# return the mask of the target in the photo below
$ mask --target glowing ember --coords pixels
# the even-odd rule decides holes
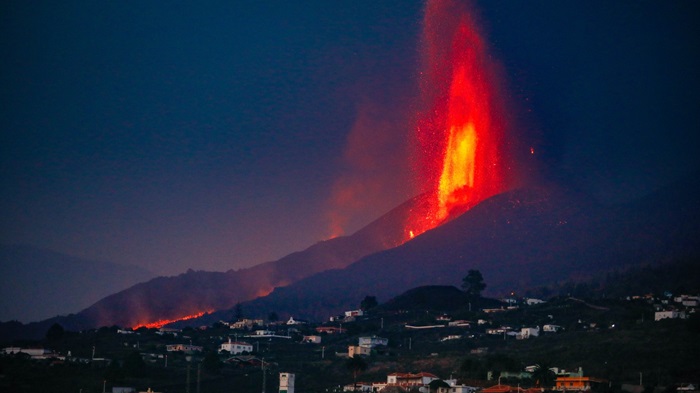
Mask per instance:
[[[163,319],[148,323],[138,325],[133,327],[134,331],[135,330],[142,327],[149,328],[159,328],[168,324],[180,321],[188,320],[197,318],[203,316],[206,312],[200,312],[200,313],[189,315],[175,319]]]
[[[463,4],[452,0],[432,0],[426,6],[424,25],[424,39],[426,59],[426,70],[422,73],[423,95],[429,107],[419,119],[418,135],[423,155],[420,165],[426,192],[432,195],[429,210],[413,216],[406,225],[411,238],[444,222],[453,213],[463,212],[487,198],[503,191],[505,187],[500,163],[504,128],[502,103],[498,97],[497,65],[491,60],[477,27],[473,13],[468,13]]]

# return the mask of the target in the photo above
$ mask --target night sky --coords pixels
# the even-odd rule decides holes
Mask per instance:
[[[25,244],[82,257],[142,266],[158,274],[173,275],[192,269],[221,271],[241,268],[278,258],[341,232],[350,233],[419,192],[412,175],[412,154],[421,58],[422,1],[373,1],[161,2],[3,2],[0,6],[0,244]],[[492,56],[504,65],[504,84],[512,107],[510,123],[523,146],[532,146],[541,165],[534,175],[565,181],[604,203],[620,203],[646,194],[700,170],[700,7],[694,1],[652,2],[628,1],[544,2],[481,1],[476,6]]]

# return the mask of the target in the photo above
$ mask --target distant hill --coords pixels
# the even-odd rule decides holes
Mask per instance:
[[[154,277],[153,273],[143,268],[101,261],[86,260],[55,252],[27,246],[0,246],[0,321],[16,320],[22,322],[37,321],[60,315],[78,312],[104,297]]]
[[[687,256],[700,255],[700,243],[696,240],[700,231],[700,208],[697,178],[692,178],[627,205],[606,207],[595,204],[586,195],[550,185],[515,190],[490,198],[454,220],[425,233],[402,246],[367,256],[346,268],[326,271],[274,291],[270,295],[244,304],[244,309],[261,316],[273,311],[281,315],[290,314],[300,318],[322,320],[343,310],[355,307],[364,296],[373,295],[383,302],[411,288],[426,285],[458,285],[469,269],[480,269],[488,286],[485,295],[503,294],[567,280],[589,278],[603,271],[653,263],[661,263]],[[218,313],[214,318],[231,314]]]

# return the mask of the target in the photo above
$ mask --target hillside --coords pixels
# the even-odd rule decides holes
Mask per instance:
[[[263,391],[263,372],[267,372],[266,388],[276,392],[279,371],[296,373],[297,388],[306,392],[337,392],[354,379],[347,366],[348,346],[357,344],[359,338],[374,335],[388,339],[387,345],[378,347],[363,358],[367,365],[357,380],[372,382],[386,381],[387,374],[397,372],[429,372],[441,378],[453,377],[471,386],[487,387],[500,383],[530,387],[538,381],[531,376],[513,377],[527,367],[536,364],[572,371],[582,368],[586,376],[605,379],[609,384],[592,387],[598,393],[620,393],[622,384],[636,384],[642,372],[646,391],[673,391],[679,383],[698,380],[700,370],[695,359],[700,346],[700,321],[696,307],[688,306],[689,319],[654,320],[654,312],[664,304],[685,307],[665,293],[638,298],[631,291],[620,297],[595,296],[577,300],[567,296],[553,296],[543,303],[529,305],[519,297],[514,299],[517,307],[495,313],[482,311],[485,304],[499,306],[504,304],[496,299],[482,298],[483,305],[468,304],[463,293],[453,286],[430,285],[411,289],[368,311],[365,315],[339,321],[346,332],[339,334],[318,333],[316,324],[289,325],[267,321],[255,328],[274,331],[277,337],[259,336],[246,329],[233,329],[218,321],[203,328],[186,327],[180,332],[141,328],[129,333],[110,327],[58,334],[38,341],[16,344],[47,348],[66,358],[65,362],[32,361],[28,356],[0,356],[0,369],[5,374],[0,380],[0,390],[12,391],[18,385],[28,392],[40,392],[50,385],[56,391],[73,391],[78,381],[84,390],[100,391],[105,386],[135,386],[143,390],[148,386],[155,391],[180,392],[194,391],[194,385],[208,392]],[[228,337],[242,339],[252,345],[252,356],[229,357],[228,353],[217,354],[216,350]],[[687,260],[652,268],[660,277],[668,277],[689,267]],[[646,280],[648,269],[642,268],[619,274],[618,278],[627,284]],[[167,345],[185,343],[198,346],[202,351],[167,351]],[[525,340],[514,337],[523,327],[543,329]],[[626,290],[613,282],[597,279],[584,284],[606,283],[600,288]],[[320,337],[321,343],[312,344],[303,339],[307,334]],[[675,281],[661,278],[659,288],[673,285]],[[560,328],[556,331],[544,331],[544,324],[553,324]],[[697,271],[692,271],[688,279],[698,283]],[[458,324],[449,325],[446,310]],[[114,360],[109,367],[102,366],[104,358]],[[326,322],[323,327],[338,327],[337,322]],[[89,362],[96,345],[97,360]],[[267,363],[265,368],[260,367],[260,358]],[[510,372],[510,376],[498,377],[504,371]]]
[[[161,320],[173,320],[199,313],[231,308],[238,303],[266,295],[276,287],[282,287],[324,270],[342,268],[366,255],[396,246],[406,238],[404,224],[409,215],[427,209],[426,196],[418,196],[404,203],[350,236],[344,236],[320,242],[302,251],[293,253],[278,260],[243,269],[224,272],[188,271],[175,277],[158,277],[105,297],[78,313],[31,324],[25,327],[13,325],[0,325],[0,337],[40,337],[52,323],[58,322],[67,328],[77,330],[95,327],[116,325],[130,327]]]
[[[469,269],[479,269],[489,285],[485,293],[495,295],[573,279],[583,279],[604,271],[652,263],[662,263],[678,257],[700,255],[700,247],[695,237],[700,231],[700,205],[697,201],[698,180],[675,184],[653,195],[626,205],[609,207],[596,205],[583,195],[553,186],[519,189],[490,198],[456,219],[430,231],[399,247],[365,257],[344,269],[326,271],[274,291],[270,295],[245,304],[246,308],[259,315],[265,315],[272,311],[309,319],[322,320],[354,305],[366,295],[374,295],[382,302],[410,288],[425,285],[458,285]]]

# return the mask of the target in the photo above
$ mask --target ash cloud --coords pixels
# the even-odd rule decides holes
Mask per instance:
[[[414,191],[411,187],[409,157],[410,136],[412,132],[411,120],[406,107],[399,102],[395,102],[366,98],[357,105],[357,114],[353,125],[348,135],[340,162],[343,171],[333,184],[326,215],[329,223],[330,238],[351,233],[370,222],[413,195]]]

